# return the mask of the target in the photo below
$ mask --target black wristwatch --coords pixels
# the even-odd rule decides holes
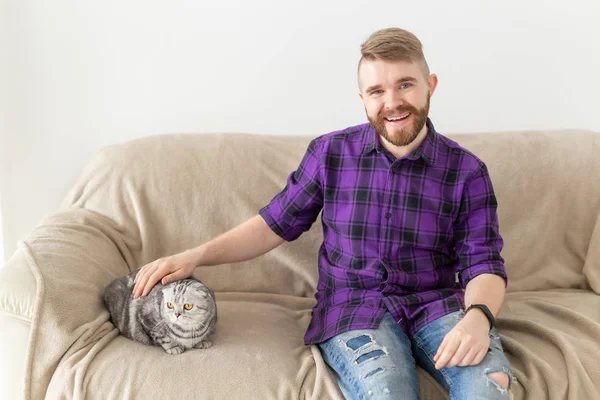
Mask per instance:
[[[465,316],[471,309],[476,308],[480,309],[483,313],[484,313],[490,324],[490,331],[495,325],[495,319],[493,315],[487,306],[483,304],[471,304],[465,311]]]

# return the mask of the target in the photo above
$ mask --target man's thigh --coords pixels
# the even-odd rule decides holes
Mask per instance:
[[[319,344],[324,359],[334,372],[340,387],[347,399],[399,399],[418,399],[418,383],[416,373],[416,364],[412,353],[410,341],[402,329],[393,319],[387,311],[378,329],[369,329],[355,330],[343,333]]]
[[[509,390],[512,385],[512,374],[509,362],[505,355],[498,333],[495,328],[490,331],[490,346],[488,352],[480,364],[474,366],[445,368],[436,371],[433,358],[447,333],[464,317],[464,311],[461,310],[438,319],[420,329],[413,337],[413,354],[419,365],[429,372],[438,382],[450,392],[450,397],[458,399],[466,398],[471,399],[509,399]],[[508,388],[503,388],[491,378],[496,372],[507,373],[509,380]]]

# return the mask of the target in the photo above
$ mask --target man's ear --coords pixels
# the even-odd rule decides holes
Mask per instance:
[[[437,87],[438,81],[437,75],[433,74],[432,73],[429,77],[428,81],[429,89],[429,93],[430,97],[432,96],[435,91],[436,87]]]

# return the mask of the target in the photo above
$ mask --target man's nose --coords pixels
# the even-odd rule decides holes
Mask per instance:
[[[385,108],[390,110],[394,110],[399,107],[405,105],[405,103],[404,99],[401,94],[398,93],[394,91],[387,93],[387,95],[385,101]]]

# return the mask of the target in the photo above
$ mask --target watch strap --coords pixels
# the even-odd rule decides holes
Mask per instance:
[[[489,322],[490,326],[490,331],[495,325],[495,319],[493,315],[487,306],[483,304],[471,304],[467,309],[464,314],[468,313],[471,309],[476,308],[481,310],[485,315]]]

